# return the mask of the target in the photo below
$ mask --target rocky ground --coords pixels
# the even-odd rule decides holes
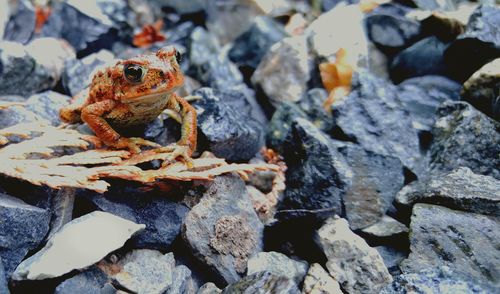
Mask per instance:
[[[245,182],[236,174],[217,177],[213,182],[174,183],[169,192],[115,179],[104,195],[82,189],[55,190],[0,176],[0,293],[424,293],[496,293],[500,292],[500,9],[496,1],[479,2],[419,0],[385,2],[320,0],[227,1],[207,0],[138,0],[56,1],[0,0],[0,100],[26,103],[0,110],[0,129],[24,122],[45,122],[59,126],[58,110],[89,84],[92,72],[99,67],[171,44],[183,53],[182,69],[188,78],[180,94],[196,94],[203,98],[193,103],[198,113],[198,154],[205,150],[233,162],[262,162],[261,147],[266,146],[280,153],[287,165],[285,187],[276,204],[268,200],[275,174],[261,171]],[[340,47],[346,50],[354,72],[347,96],[335,99],[327,111],[322,107],[327,96],[319,64],[335,63]],[[162,117],[125,135],[146,137],[164,145],[177,141],[180,127],[170,119]],[[161,19],[163,39],[146,48],[133,46],[133,37],[144,26]]]

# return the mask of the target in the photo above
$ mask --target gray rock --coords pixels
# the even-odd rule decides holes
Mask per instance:
[[[308,49],[306,37],[302,36],[294,36],[285,38],[273,45],[262,59],[251,79],[254,84],[259,86],[269,98],[272,104],[277,105],[283,102],[288,101],[295,102],[300,100],[307,90],[307,83],[310,78],[310,66],[311,58],[308,53]]]
[[[3,238],[0,238],[0,257],[2,261],[5,272],[5,277],[9,279],[17,266],[24,258],[29,251],[36,248],[44,238],[49,229],[50,215],[48,211],[29,205],[16,198],[0,193],[0,234]]]
[[[500,154],[500,135],[500,123],[491,119],[468,104],[463,102],[449,102],[442,105],[438,110],[438,119],[435,124],[433,131],[434,139],[430,148],[431,166],[432,170],[445,172],[450,171],[462,166],[470,168],[474,173],[492,176],[497,179],[500,179],[500,171],[498,168],[500,161],[498,154]]]
[[[0,35],[0,39],[6,40],[24,44],[28,43],[32,38],[34,34],[36,18],[35,13],[35,9],[30,1],[26,0],[20,0],[4,5],[12,5],[10,8],[10,17],[5,27],[5,31]],[[1,9],[6,9],[3,5]]]
[[[180,266],[175,267],[172,277],[172,283],[166,293],[167,294],[188,293],[188,289],[189,285],[188,285],[191,281],[191,272],[187,267],[183,265],[178,265]]]
[[[131,187],[112,188],[104,194],[92,193],[87,191],[83,193],[97,208],[104,211],[124,218],[137,223],[141,223],[146,225],[145,230],[136,234],[129,242],[140,248],[151,248],[164,250],[170,247],[175,238],[180,234],[182,222],[189,209],[184,205],[171,199],[167,196],[138,190]]]
[[[233,283],[239,280],[241,275],[245,272],[248,258],[258,252],[262,251],[263,226],[254,211],[244,183],[238,176],[232,175],[219,176],[212,182],[198,204],[193,207],[186,217],[183,224],[183,237],[195,256],[214,271],[223,283]]]
[[[329,138],[308,121],[304,119],[299,118],[293,123],[291,131],[284,145],[287,146],[283,154],[287,167],[286,176],[286,187],[285,194],[282,202],[278,205],[278,210],[299,209],[315,210],[318,209],[331,209],[333,213],[343,215],[342,198],[349,189],[351,181],[352,173],[348,166]]]
[[[200,140],[200,147],[205,147],[217,156],[232,161],[247,161],[255,156],[264,144],[264,129],[260,122],[253,118],[252,113],[253,109],[246,92],[234,89],[230,90],[220,91],[209,88],[203,88],[194,92],[194,95],[198,95],[203,98],[192,104],[196,108],[198,115],[198,127],[206,141]]]
[[[235,40],[229,52],[229,58],[239,66],[243,66],[255,69],[258,65],[265,54],[271,46],[288,35],[284,30],[283,26],[276,22],[272,18],[265,16],[257,16],[255,19],[251,27],[237,38]]]
[[[412,126],[411,118],[398,100],[396,87],[386,81],[379,79],[364,71],[360,71],[353,76],[352,90],[349,95],[333,103],[332,108],[332,118],[335,126],[331,133],[334,138],[358,143],[363,149],[383,155],[398,157],[402,163],[418,176],[422,173],[424,169],[420,152],[419,139],[417,132]]]
[[[312,123],[320,129],[326,132],[332,129],[333,125],[332,119],[330,114],[325,110],[323,105],[327,98],[328,94],[326,90],[322,88],[314,88],[309,90],[306,94],[298,103],[300,109],[307,114],[307,116]]]
[[[10,292],[8,288],[7,278],[5,274],[4,268],[1,257],[0,258],[0,293],[2,293],[9,294]]]
[[[80,273],[75,276],[64,281],[56,287],[54,294],[100,294],[102,289],[106,283],[108,279],[105,273],[98,268],[93,266],[88,269]]]
[[[0,129],[8,127],[21,123],[25,123],[40,122],[48,123],[50,122],[43,119],[31,111],[26,109],[26,107],[22,106],[12,106],[2,110],[0,110]]]
[[[449,267],[443,266],[436,269],[429,269],[416,273],[401,274],[394,279],[393,283],[382,290],[379,294],[396,294],[415,293],[438,294],[446,293],[461,294],[468,294],[472,293],[477,294],[481,294],[498,293],[499,288],[488,284],[483,284],[482,282],[467,276],[459,274],[453,271]]]
[[[228,286],[222,290],[222,294],[285,294],[298,294],[300,292],[293,280],[267,272],[258,272],[243,278],[237,282]]]
[[[348,293],[361,293],[378,292],[388,284],[392,282],[392,278],[384,264],[383,260],[377,251],[373,248],[369,247],[363,239],[355,234],[349,229],[348,222],[344,219],[337,219],[331,218],[318,231],[318,241],[324,252],[328,260],[326,266],[329,272],[340,284],[343,289]]]
[[[5,30],[5,28],[9,19],[11,11],[11,9],[7,1],[9,0],[0,0],[0,6],[4,8],[1,12],[0,10],[0,37],[3,38]],[[1,73],[1,68],[0,71]]]
[[[395,50],[401,49],[407,47],[419,38],[421,26],[419,22],[400,15],[383,13],[374,13],[365,17],[365,23],[369,39],[380,47]]]
[[[266,136],[266,146],[275,150],[280,154],[283,154],[285,149],[285,143],[288,135],[289,135],[293,122],[298,118],[308,119],[307,114],[300,109],[295,103],[288,102],[284,102],[276,109],[269,124]]]
[[[260,252],[248,260],[247,276],[254,273],[266,271],[274,274],[278,276],[283,276],[294,281],[298,285],[303,281],[305,276],[307,272],[308,266],[306,262],[300,261],[296,261],[287,257],[287,256],[281,253],[271,251],[273,252]]]
[[[462,99],[468,102],[481,111],[495,120],[500,121],[500,58],[498,58],[493,61],[489,62],[471,76],[464,84],[462,94]]]
[[[323,293],[338,294],[342,294],[339,283],[332,278],[319,263],[313,263],[310,267],[306,277],[305,276],[304,285],[302,290],[302,294],[319,294]]]
[[[362,231],[367,234],[374,237],[390,237],[395,235],[404,233],[408,232],[408,228],[403,224],[392,218],[386,215],[384,215],[380,220],[380,221],[370,226],[363,229]]]
[[[398,192],[402,187],[404,183],[403,166],[399,159],[391,156],[377,154],[373,152],[367,151],[357,145],[349,143],[344,144],[338,143],[338,150],[343,156],[352,173],[352,182],[345,194],[343,200],[346,216],[349,222],[351,229],[355,230],[365,228],[378,222],[392,205],[393,200]]]
[[[498,283],[500,279],[500,257],[497,253],[500,245],[500,239],[499,222],[497,218],[482,215],[451,210],[440,206],[424,204],[416,204],[413,209],[410,227],[410,255],[401,265],[402,273],[416,273],[427,268],[432,268],[440,266],[447,266],[454,271],[470,277],[480,282],[489,283]]]
[[[423,10],[455,10],[456,8],[456,3],[452,0],[439,1],[435,0],[415,0],[411,1],[414,2],[417,7]]]
[[[158,251],[146,249],[138,249],[130,252],[116,264],[120,270],[116,273],[108,272],[118,284],[126,289],[135,293],[146,294],[160,294],[164,293],[169,289],[173,282],[173,278],[175,266],[175,261],[173,253],[169,253],[164,255]]]
[[[177,12],[181,14],[194,13],[202,10],[205,9],[206,4],[204,0],[194,0],[190,1],[176,0],[163,0],[157,1],[155,0],[151,1],[151,0],[148,2],[156,2],[162,6],[174,8]]]
[[[197,294],[217,294],[223,292],[213,283],[209,282],[201,286],[196,293]]]
[[[60,125],[61,121],[59,117],[59,110],[64,106],[68,105],[70,101],[71,97],[49,90],[41,93],[32,95],[26,102],[26,109],[30,110],[37,115],[45,120],[50,121],[53,126],[57,126]]]
[[[390,274],[394,276],[400,274],[401,274],[401,272],[399,268],[400,263],[407,257],[406,253],[389,246],[378,246],[374,248],[378,251],[378,252],[382,258],[386,267],[387,267]]]

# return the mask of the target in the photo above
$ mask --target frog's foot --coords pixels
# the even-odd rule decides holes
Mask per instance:
[[[146,140],[142,138],[133,137],[131,138],[127,138],[121,137],[116,143],[112,144],[110,144],[110,146],[118,149],[127,149],[132,153],[136,154],[141,153],[141,150],[139,146],[145,146],[158,147],[162,146],[158,144],[157,143]]]
[[[189,147],[184,145],[180,145],[175,143],[155,150],[158,152],[162,152],[169,153],[167,157],[163,160],[162,167],[168,166],[170,164],[174,162],[179,158],[184,162],[185,162],[188,168],[192,168],[193,166],[193,161],[191,157],[191,151]]]

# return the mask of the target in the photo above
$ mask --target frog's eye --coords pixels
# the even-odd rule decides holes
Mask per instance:
[[[178,51],[176,49],[175,57],[177,61],[177,63],[180,63],[182,60],[182,54]]]
[[[144,77],[146,73],[146,69],[139,65],[135,64],[126,64],[124,67],[124,75],[125,79],[131,83],[138,83],[142,82],[143,78]]]

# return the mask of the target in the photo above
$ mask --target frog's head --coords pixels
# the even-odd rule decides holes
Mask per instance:
[[[162,48],[156,52],[136,57],[118,62],[112,71],[115,99],[123,101],[127,101],[149,97],[161,97],[174,91],[183,84],[184,78],[179,65],[179,60],[180,56],[177,51],[173,46],[168,46]]]

